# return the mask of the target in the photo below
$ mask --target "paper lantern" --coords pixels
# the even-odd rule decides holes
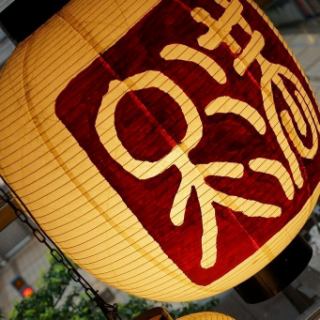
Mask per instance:
[[[212,312],[198,312],[200,313],[196,313],[178,318],[178,320],[235,320],[235,319],[231,317],[220,313]]]
[[[2,174],[24,201],[42,227],[64,252],[83,268],[109,284],[136,295],[157,300],[177,301],[204,298],[228,289],[247,279],[266,265],[288,245],[306,221],[319,194],[319,112],[305,77],[278,34],[255,5],[244,0],[159,1],[151,0],[122,1],[78,0],[70,3],[18,47],[13,56],[2,71],[0,90],[1,120],[0,164]]]

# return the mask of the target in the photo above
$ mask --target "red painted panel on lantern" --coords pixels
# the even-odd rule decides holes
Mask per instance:
[[[215,45],[209,45],[215,41],[212,24],[223,20],[228,11],[217,3],[208,0],[162,1],[120,39],[70,82],[57,99],[56,113],[103,176],[118,193],[148,232],[168,256],[195,284],[207,285],[228,272],[251,255],[279,231],[298,213],[319,181],[319,152],[302,154],[286,130],[285,117],[294,117],[294,108],[288,104],[293,101],[302,114],[301,121],[290,122],[305,147],[311,149],[317,142],[313,128],[318,129],[318,112],[310,90],[294,61],[281,42],[261,16],[245,1],[231,1],[241,9],[231,15],[242,19],[231,22],[226,19],[221,29],[228,34]],[[112,118],[106,119],[106,128],[114,126],[118,141],[128,157],[149,168],[151,163],[156,165],[169,154],[184,150],[186,155],[184,164],[194,172],[195,181],[188,181],[188,174],[177,161],[151,175],[131,173],[126,164],[120,162],[101,140],[96,124],[103,99],[110,94],[110,87],[115,84],[128,86],[117,102]],[[150,70],[173,84],[178,91],[185,94],[192,103],[201,128],[194,128],[178,100],[160,85],[139,85],[130,87],[130,79],[140,81],[136,74],[147,75]],[[206,175],[204,168],[216,168],[227,163],[238,173],[220,172]],[[171,216],[177,199],[183,201],[183,211],[178,222]],[[237,110],[232,109],[236,101],[251,111],[252,119]],[[254,40],[257,54],[248,64],[249,56],[243,56]],[[217,70],[221,67],[220,76],[214,74],[199,61],[211,61]],[[196,131],[199,136],[196,145],[185,143]],[[303,105],[305,101],[314,110],[309,118]],[[276,65],[281,66],[270,76],[265,75]],[[279,172],[285,173],[290,183],[281,180]],[[212,194],[210,201],[202,202],[206,193]],[[279,143],[279,129],[286,144]],[[192,60],[196,52],[201,56],[196,62]],[[181,186],[186,188],[185,197],[181,196]],[[285,89],[292,99],[283,98]],[[237,63],[239,57],[248,63]],[[249,208],[259,208],[259,213]],[[216,107],[223,101],[221,109]],[[273,107],[275,115],[270,114]]]

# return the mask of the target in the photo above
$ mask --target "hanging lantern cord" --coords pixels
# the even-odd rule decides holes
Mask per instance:
[[[3,177],[1,177],[4,182],[11,192],[20,203],[25,212],[16,206],[13,200],[3,187],[0,185],[0,197],[6,204],[10,206],[18,218],[31,229],[33,234],[37,240],[48,248],[52,256],[57,262],[62,264],[68,271],[71,277],[75,282],[80,284],[91,301],[95,302],[105,316],[107,320],[121,320],[117,310],[117,305],[113,303],[113,305],[106,303],[98,293],[78,271],[74,266],[58,247],[54,243],[45,232],[38,224],[32,214],[23,202],[15,192],[8,184]]]

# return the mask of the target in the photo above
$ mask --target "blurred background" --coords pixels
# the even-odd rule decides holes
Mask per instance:
[[[69,278],[62,266],[57,265],[49,256],[47,248],[36,240],[30,230],[17,219],[6,203],[0,201],[0,318],[9,319],[19,319],[17,311],[22,305],[20,301],[41,289],[49,296],[53,290],[56,294],[48,298],[52,300],[52,304],[47,305],[48,310],[52,308],[60,311],[45,312],[41,319],[103,319],[102,314],[91,312],[91,316],[85,316],[85,311],[81,310],[79,304],[82,288]],[[314,209],[312,216],[302,230],[301,234],[313,248],[313,257],[307,269],[285,290],[270,300],[254,305],[245,304],[233,289],[211,299],[190,304],[166,305],[170,309],[185,312],[207,309],[221,311],[241,320],[259,320],[263,319],[282,320],[320,319],[320,203]],[[272,21],[276,25],[301,64],[312,85],[316,97],[320,102],[320,0],[259,0],[258,4],[263,8]],[[124,317],[129,319],[141,309],[151,307],[154,303],[135,299],[106,286],[80,270],[88,280],[100,293],[107,302],[114,303],[119,303]],[[0,69],[14,50],[15,45],[0,27]],[[0,0],[0,12],[6,8],[14,0]],[[73,302],[75,307],[74,315],[67,314],[71,310],[62,312],[67,302],[70,308]],[[30,319],[40,319],[36,306],[34,313],[30,312]],[[0,180],[0,186],[8,192],[4,183]],[[77,312],[83,314],[76,318]]]

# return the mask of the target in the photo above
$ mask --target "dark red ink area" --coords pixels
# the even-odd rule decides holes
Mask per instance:
[[[265,135],[259,135],[247,121],[239,116],[220,114],[213,116],[205,116],[204,107],[215,98],[225,95],[247,102],[259,112],[267,122],[263,108],[260,86],[261,72],[258,62],[253,63],[242,78],[233,69],[234,56],[224,43],[212,52],[198,46],[197,37],[209,30],[205,25],[197,23],[191,18],[190,9],[200,6],[207,10],[217,20],[224,10],[211,0],[191,1],[169,1],[165,0],[153,9],[122,38],[73,79],[61,93],[56,102],[56,115],[65,125],[103,176],[120,195],[148,232],[168,256],[195,284],[207,285],[225,274],[251,255],[297,214],[319,181],[317,170],[319,155],[312,161],[299,159],[306,182],[302,190],[296,190],[294,201],[288,201],[278,181],[272,176],[251,172],[247,162],[260,156],[281,161],[288,170],[288,165],[269,126]],[[122,168],[110,155],[99,139],[95,124],[102,98],[107,92],[110,81],[117,79],[121,80],[147,70],[159,70],[182,88],[196,106],[203,123],[203,136],[200,142],[188,155],[193,163],[209,163],[213,161],[230,161],[243,163],[245,167],[244,177],[240,179],[206,177],[205,181],[211,186],[226,193],[281,206],[283,213],[279,218],[270,219],[260,218],[250,218],[214,203],[218,228],[218,252],[216,265],[208,269],[201,269],[201,237],[202,233],[201,214],[196,189],[192,190],[186,209],[184,225],[175,227],[169,217],[170,209],[181,180],[181,174],[174,164],[156,177],[140,180]],[[140,160],[155,161],[172,151],[172,141],[179,143],[184,137],[187,126],[179,106],[167,95],[157,89],[146,89],[135,93],[145,108],[145,112],[127,95],[122,98],[117,107],[114,121],[119,138],[132,156]],[[262,55],[270,61],[284,65],[296,75],[309,95],[310,91],[295,63],[272,30],[248,3],[241,1],[244,8],[244,16],[252,28],[261,32],[267,41]],[[228,74],[227,84],[220,85],[196,64],[182,61],[165,61],[159,54],[167,44],[182,43],[202,52],[214,59]],[[251,38],[238,26],[233,28],[232,34],[243,48]],[[285,101],[275,89],[278,110],[288,109]],[[166,138],[159,131],[159,125],[172,140]],[[156,121],[150,122],[150,114]],[[289,91],[294,90],[287,84]],[[308,130],[307,145],[310,134]]]
[[[180,107],[170,96],[159,89],[153,88],[141,90],[135,92],[135,96],[141,106],[139,109],[129,94],[125,95],[118,104],[115,115],[115,124],[118,136],[123,145],[135,159],[141,160],[154,161],[159,160],[169,153],[173,147],[180,143],[186,133],[187,125]]]

